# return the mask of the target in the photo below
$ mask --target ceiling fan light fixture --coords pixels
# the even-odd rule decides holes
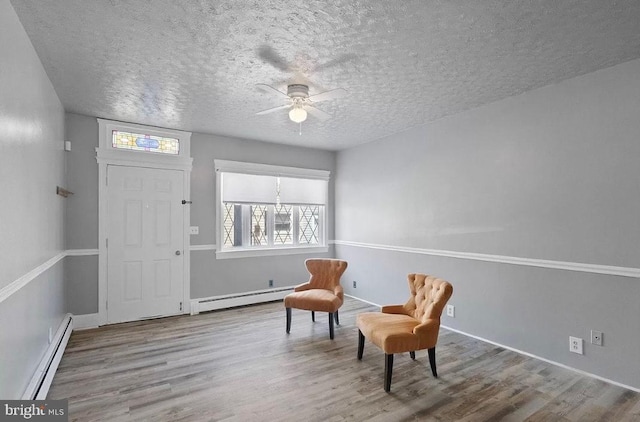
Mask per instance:
[[[306,120],[307,116],[307,112],[301,107],[295,107],[290,110],[289,115],[290,120],[291,120],[296,123],[300,123]]]

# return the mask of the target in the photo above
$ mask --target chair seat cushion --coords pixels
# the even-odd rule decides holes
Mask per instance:
[[[356,324],[364,336],[370,341],[379,347],[387,354],[403,353],[422,349],[419,337],[413,333],[413,329],[421,323],[410,316],[398,314],[388,314],[377,312],[362,313],[357,315]]]
[[[342,300],[331,291],[323,289],[311,289],[303,291],[290,293],[284,299],[285,308],[294,308],[312,311],[327,312],[334,312],[338,310],[342,304]]]

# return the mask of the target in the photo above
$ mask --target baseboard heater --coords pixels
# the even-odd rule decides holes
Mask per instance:
[[[49,389],[73,329],[73,318],[71,314],[67,314],[59,327],[46,352],[34,374],[22,397],[23,400],[45,400],[47,396]]]
[[[293,291],[293,287],[278,288],[234,294],[195,299],[191,300],[191,315],[195,315],[201,312],[216,310],[267,302],[280,300]]]

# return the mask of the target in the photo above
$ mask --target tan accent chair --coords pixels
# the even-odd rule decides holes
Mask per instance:
[[[339,325],[338,309],[342,306],[344,299],[343,289],[340,283],[340,279],[347,267],[347,262],[335,259],[306,259],[305,264],[310,276],[309,281],[295,287],[294,292],[287,295],[284,299],[284,303],[286,310],[286,332],[290,333],[291,321],[291,309],[293,308],[311,311],[312,321],[315,321],[315,312],[329,312],[329,329],[330,339],[334,339],[334,320]]]
[[[442,311],[453,292],[452,285],[446,281],[435,277],[423,274],[408,274],[408,280],[411,296],[404,305],[395,305],[383,306],[380,312],[370,312],[357,315],[356,324],[359,330],[358,360],[362,359],[365,337],[385,352],[385,374],[384,387],[387,393],[390,389],[394,354],[409,352],[412,359],[415,359],[415,350],[428,349],[429,360],[433,375],[437,377],[435,357],[435,347],[437,342]]]

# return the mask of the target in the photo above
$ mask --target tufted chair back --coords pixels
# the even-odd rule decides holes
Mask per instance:
[[[403,306],[406,314],[413,317],[420,322],[425,322],[430,319],[439,319],[447,302],[453,293],[452,285],[445,280],[424,274],[415,273],[408,275],[408,279],[411,295],[410,299]]]
[[[334,291],[336,286],[340,285],[340,280],[347,267],[347,262],[345,261],[334,259],[306,259],[305,264],[307,269],[310,274],[309,284],[312,289],[322,289]]]

